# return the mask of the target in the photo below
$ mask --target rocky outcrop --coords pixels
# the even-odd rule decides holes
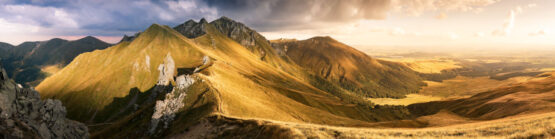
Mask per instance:
[[[133,36],[129,36],[125,35],[123,36],[122,40],[119,40],[121,41],[117,43],[126,42],[130,42],[134,40],[136,38],[142,33],[140,32],[137,33],[136,32]]]
[[[196,81],[191,75],[181,75],[176,78],[176,82],[177,86],[175,86],[171,92],[165,95],[165,99],[157,101],[154,109],[154,113],[151,120],[151,125],[149,133],[153,134],[161,123],[164,129],[168,128],[169,124],[174,120],[176,114],[184,105],[183,101],[187,94],[186,89]]]
[[[223,34],[236,41],[242,45],[245,46],[251,47],[255,46],[256,40],[258,39],[262,39],[266,40],[264,37],[255,31],[249,28],[245,25],[241,23],[235,21],[229,18],[225,17],[220,18],[210,23],[211,24]]]
[[[173,28],[175,30],[179,32],[183,35],[189,38],[195,38],[203,35],[207,33],[207,26],[211,26],[213,27],[222,34],[228,37],[248,49],[252,52],[260,56],[260,60],[265,60],[264,59],[268,53],[275,53],[271,47],[269,41],[263,36],[254,30],[248,27],[242,23],[238,22],[224,16],[220,18],[209,23],[203,18],[198,23],[192,20],[190,20]],[[263,48],[267,46],[269,48]]]
[[[158,70],[160,71],[159,73],[159,77],[157,85],[165,85],[163,86],[169,85],[169,84],[173,77],[175,72],[175,64],[173,59],[169,53],[168,53],[165,58],[164,63],[159,65]]]
[[[198,80],[194,74],[203,70],[211,65],[210,57],[206,56],[203,57],[203,64],[194,68],[186,69],[191,72],[183,71],[181,72],[177,71],[177,76],[173,78],[174,73],[176,73],[174,63],[172,57],[168,53],[163,64],[160,64],[159,67],[160,73],[158,83],[154,88],[164,88],[171,87],[170,81],[174,81],[175,85],[170,92],[166,89],[167,92],[161,89],[156,90],[154,93],[156,94],[161,93],[165,93],[165,96],[163,100],[157,100],[154,108],[154,112],[151,117],[151,121],[148,134],[153,135],[162,130],[163,129],[167,129],[175,118],[176,114],[180,109],[184,107],[183,101],[187,95],[187,89],[192,85]]]
[[[66,109],[59,100],[48,99],[41,101],[38,92],[27,88],[23,88],[19,85],[9,79],[5,71],[0,66],[0,138],[89,138],[88,128],[84,124],[65,118],[66,114]]]
[[[205,28],[206,24],[208,24],[206,20],[203,17],[198,23],[192,20],[189,20],[184,23],[174,27],[174,31],[175,30],[179,32],[185,36],[189,38],[195,38],[203,35],[206,34],[206,30]]]

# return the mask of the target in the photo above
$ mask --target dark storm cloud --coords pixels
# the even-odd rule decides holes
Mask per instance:
[[[203,17],[214,19],[220,16],[227,16],[242,22],[259,30],[268,31],[295,28],[317,27],[318,24],[345,22],[361,19],[384,19],[390,6],[390,0],[176,0],[92,0],[0,0],[0,19],[14,23],[29,24],[49,28],[69,30],[63,35],[77,35],[81,32],[100,32],[100,35],[111,35],[122,34],[114,32],[131,32],[141,30],[153,23],[175,25],[190,19],[199,19]],[[79,31],[69,29],[79,29]],[[55,32],[64,32],[59,30]]]
[[[120,35],[124,32],[133,32],[142,30],[154,23],[170,25],[175,25],[183,22],[189,19],[199,19],[203,17],[213,18],[217,17],[217,10],[208,8],[202,1],[196,0],[166,1],[142,0],[43,0],[29,0],[25,1],[7,0],[0,0],[0,21],[12,23],[29,25],[42,27],[46,30],[50,29],[49,32],[39,32],[44,34],[61,35],[81,35],[92,32],[96,34],[86,34],[89,35]]]
[[[242,21],[261,30],[275,30],[291,28],[296,28],[319,27],[318,25],[325,25],[325,23],[337,23],[346,22],[363,19],[384,19],[392,6],[391,0],[205,0],[208,6],[218,9],[220,15],[228,16],[234,19]]]
[[[422,12],[428,10],[448,9],[463,10],[474,9],[473,6],[488,5],[499,0],[364,0],[0,0],[0,23],[15,25],[39,26],[42,30],[38,32],[54,35],[120,35],[124,32],[128,33],[142,30],[154,23],[170,25],[176,25],[190,19],[199,19],[204,17],[211,20],[221,16],[226,16],[244,23],[259,31],[279,31],[289,29],[298,29],[321,28],[343,23],[365,19],[384,19],[390,11],[398,10],[417,15]],[[92,32],[97,34],[84,34]]]

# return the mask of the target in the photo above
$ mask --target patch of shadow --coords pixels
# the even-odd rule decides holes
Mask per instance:
[[[106,106],[93,117],[91,117],[92,120],[88,123],[106,123],[115,121],[132,113],[136,111],[147,104],[154,104],[156,100],[162,99],[166,93],[171,92],[173,87],[170,83],[170,85],[166,86],[157,85],[151,88],[144,92],[141,92],[137,87],[130,89],[128,95],[124,97],[114,98],[112,102]]]

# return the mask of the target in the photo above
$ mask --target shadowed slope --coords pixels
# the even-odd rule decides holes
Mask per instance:
[[[0,58],[5,58],[9,56],[9,53],[10,51],[14,46],[10,44],[6,43],[0,42]]]
[[[397,63],[375,59],[351,47],[337,41],[329,37],[315,37],[307,40],[297,41],[293,40],[283,41],[276,41],[272,44],[278,51],[282,52],[288,56],[299,65],[312,71],[318,75],[328,80],[338,84],[345,89],[352,91],[361,96],[370,97],[393,97],[397,98],[404,97],[405,94],[417,92],[422,83],[417,73],[407,67]]]
[[[105,49],[111,45],[91,36],[80,38],[79,40],[69,41],[57,38],[41,42],[25,42],[9,50],[9,55],[2,60],[5,64],[9,76],[13,77],[16,82],[25,85],[33,86],[36,85],[49,74],[44,72],[43,68],[51,66],[61,68],[69,63],[78,55],[82,53],[100,49]]]

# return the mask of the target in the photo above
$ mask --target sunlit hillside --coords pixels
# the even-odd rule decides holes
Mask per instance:
[[[394,120],[410,117],[406,109],[398,107],[375,107],[370,101],[319,77],[293,63],[289,63],[274,55],[266,54],[266,58],[262,59],[255,53],[224,35],[210,24],[204,23],[206,34],[190,39],[167,26],[153,25],[131,42],[124,42],[104,50],[99,50],[80,55],[70,64],[44,81],[37,88],[43,97],[59,99],[67,105],[69,117],[90,124],[94,137],[102,138],[106,137],[141,136],[145,135],[164,136],[177,134],[185,127],[190,126],[198,120],[209,115],[224,115],[245,118],[257,118],[281,121],[330,125],[339,125],[362,126],[372,122]],[[164,126],[150,132],[149,116],[158,110],[159,103],[152,99],[163,99],[165,94],[175,94],[164,91],[166,87],[160,84],[162,77],[170,76],[170,86],[180,86],[176,77],[185,74],[195,80],[184,92],[186,96],[175,109],[175,117],[168,121],[172,127]],[[148,131],[143,134],[133,134],[134,131]],[[166,100],[170,101],[172,97],[166,96]],[[395,74],[397,69],[389,72]],[[210,64],[202,64],[210,60]],[[113,130],[124,128],[126,130]],[[178,91],[175,95],[180,96]]]

